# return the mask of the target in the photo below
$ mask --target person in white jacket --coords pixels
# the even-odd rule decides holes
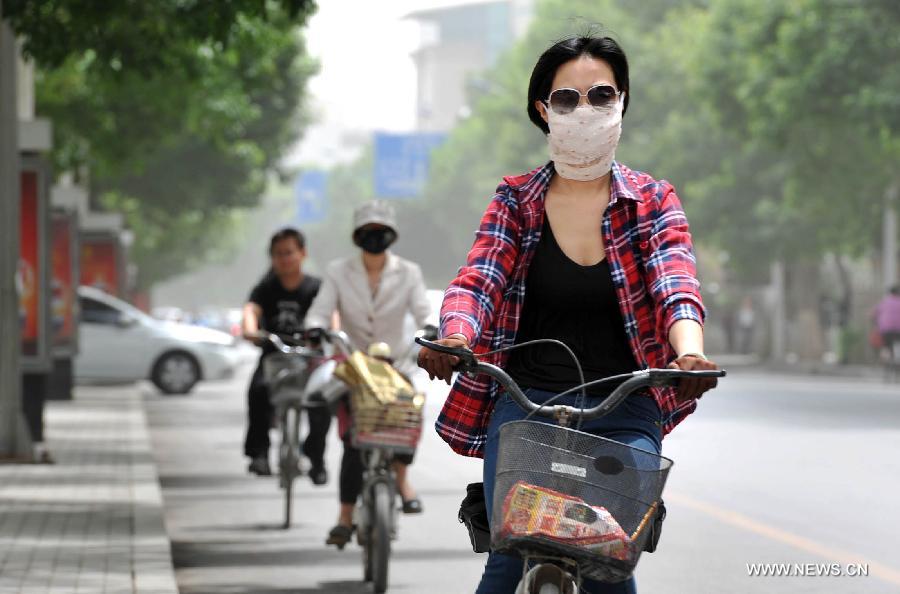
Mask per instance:
[[[374,201],[357,208],[354,213],[353,240],[362,252],[332,262],[328,265],[319,291],[307,314],[306,327],[333,327],[335,320],[357,348],[365,350],[375,342],[387,343],[395,356],[407,351],[413,337],[404,335],[404,318],[411,313],[418,328],[425,326],[430,310],[420,266],[387,251],[398,237],[394,210],[390,204],[383,201]],[[340,512],[337,524],[330,532],[326,543],[342,548],[351,539],[353,531],[352,518],[354,505],[361,491],[363,467],[360,452],[351,445],[344,422],[339,427],[344,445],[339,484]],[[422,505],[407,478],[407,468],[412,460],[411,456],[395,456],[394,468],[397,478],[397,488],[402,500],[404,513],[422,513]],[[410,373],[416,370],[413,361],[397,361],[399,371]]]

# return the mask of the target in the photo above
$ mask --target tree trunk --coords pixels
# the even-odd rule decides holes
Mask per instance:
[[[789,335],[788,339],[789,351],[795,353],[800,360],[813,361],[820,361],[825,351],[825,340],[820,313],[820,283],[818,262],[796,261],[788,263],[788,307]]]

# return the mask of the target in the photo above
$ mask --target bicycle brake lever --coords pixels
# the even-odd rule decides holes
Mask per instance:
[[[435,351],[455,356],[459,359],[459,363],[454,369],[461,371],[473,370],[477,368],[478,362],[474,354],[471,350],[461,347],[451,347],[439,344],[425,339],[421,337],[416,337],[415,342],[421,346]]]

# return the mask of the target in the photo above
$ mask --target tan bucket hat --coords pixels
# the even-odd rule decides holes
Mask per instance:
[[[357,207],[353,214],[353,227],[354,231],[368,224],[378,224],[386,226],[396,233],[397,231],[396,213],[392,205],[384,200],[375,200]]]

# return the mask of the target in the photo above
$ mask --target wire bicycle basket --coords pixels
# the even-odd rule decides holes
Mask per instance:
[[[270,399],[273,405],[290,402],[304,402],[305,389],[312,367],[309,359],[302,356],[276,352],[268,353],[262,360],[263,368],[263,379],[270,389]]]
[[[416,392],[410,382],[388,362],[356,351],[333,372],[350,387],[351,437],[354,447],[364,450],[378,448],[390,449],[397,453],[410,453],[415,451],[422,432],[422,411],[425,399],[423,394]]]
[[[569,558],[577,564],[583,577],[608,582],[620,582],[631,576],[650,533],[650,529],[672,461],[667,458],[611,440],[565,427],[531,421],[514,421],[501,426],[491,527],[491,544],[494,551],[520,556],[555,557]]]

